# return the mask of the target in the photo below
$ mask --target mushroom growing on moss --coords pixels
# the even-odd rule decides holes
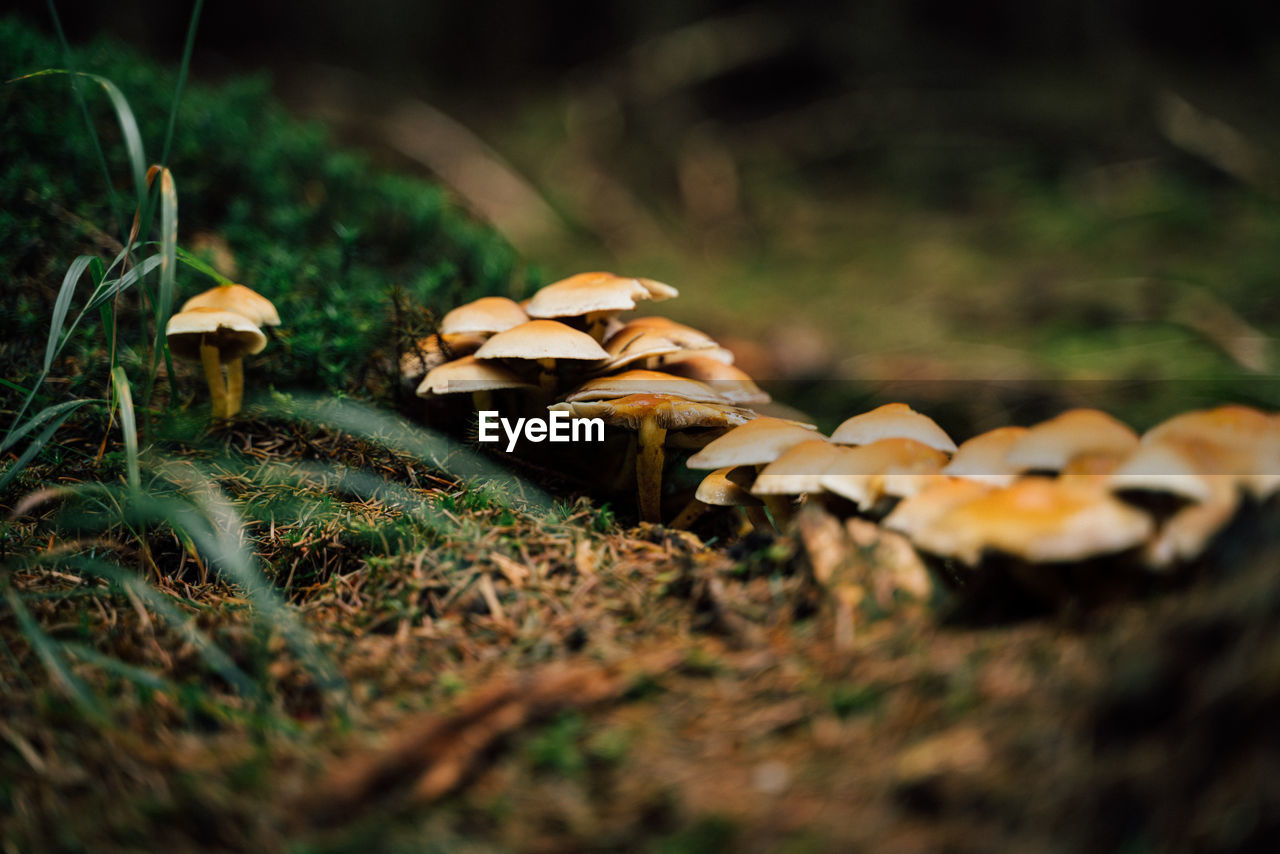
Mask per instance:
[[[498,333],[484,343],[474,354],[478,360],[502,359],[532,361],[540,365],[539,385],[549,393],[554,391],[557,380],[556,371],[558,362],[563,360],[592,363],[607,359],[608,355],[598,342],[586,334],[554,320],[532,320]]]
[[[279,326],[281,321],[273,303],[250,288],[241,284],[229,283],[216,286],[190,298],[181,306],[181,313],[196,308],[207,308],[232,312],[247,318],[259,326]]]
[[[447,335],[467,333],[492,334],[504,331],[526,322],[530,319],[517,302],[505,297],[484,297],[453,309],[445,314],[440,324],[440,332]]]
[[[166,326],[166,336],[170,350],[178,357],[201,361],[210,392],[214,418],[230,418],[239,411],[243,385],[242,358],[262,351],[268,341],[255,323],[241,314],[204,307],[197,307],[172,315]],[[236,392],[232,394],[223,375],[223,365],[228,367],[229,378],[239,383]]]
[[[607,321],[621,312],[634,309],[637,300],[664,300],[678,296],[678,291],[673,287],[650,279],[623,277],[608,272],[589,272],[575,275],[543,287],[530,298],[524,309],[531,318],[582,318],[587,332],[598,342],[603,340]]]

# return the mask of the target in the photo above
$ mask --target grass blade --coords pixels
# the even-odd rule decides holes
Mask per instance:
[[[112,381],[120,408],[121,427],[125,444],[127,481],[130,488],[134,490],[140,489],[139,454],[136,421],[129,380],[122,365],[112,369]]]
[[[141,686],[160,692],[171,692],[174,687],[171,682],[145,669],[131,665],[101,653],[91,647],[79,643],[64,642],[61,647],[64,652],[106,671],[122,677]]]
[[[47,374],[51,366],[57,350],[76,285],[84,273],[96,258],[89,255],[81,255],[74,260],[65,274],[55,302],[51,319],[43,366],[43,372]]]
[[[0,492],[4,491],[12,481],[31,461],[40,452],[66,420],[73,414],[75,408],[68,408],[60,413],[46,428],[40,435],[35,438],[23,453],[4,473],[0,480]]]
[[[232,284],[233,280],[228,278],[198,257],[179,247],[176,251],[177,260],[215,280],[220,284]]]
[[[86,717],[99,722],[106,718],[103,710],[81,680],[72,672],[63,658],[58,644],[44,631],[25,606],[17,592],[10,587],[5,587],[5,600],[16,619],[23,635],[37,655],[53,683],[77,706]]]
[[[12,428],[0,444],[0,453],[5,452],[24,436],[42,424],[64,413],[69,414],[76,409],[88,403],[97,403],[101,401],[95,398],[84,398],[65,402],[47,407],[35,415],[22,425]]]
[[[183,53],[178,72],[178,77],[173,98],[161,156],[161,163],[167,163],[176,126],[177,117],[188,73],[198,25],[202,12],[204,0],[196,0],[189,22]]]
[[[162,256],[154,255],[147,258],[119,278],[104,281],[104,286],[89,304],[88,308],[94,308],[113,299],[116,295],[135,285],[162,264]]]

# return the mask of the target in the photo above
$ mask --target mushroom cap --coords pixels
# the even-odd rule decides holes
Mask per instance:
[[[1169,494],[1197,503],[1209,500],[1215,491],[1210,477],[1201,471],[1194,457],[1194,447],[1173,440],[1158,442],[1142,443],[1111,475],[1107,483],[1109,489],[1115,493],[1136,492]]]
[[[688,459],[687,466],[696,469],[714,469],[728,466],[751,465],[764,465],[777,459],[785,450],[799,443],[823,437],[814,428],[789,420],[762,416],[755,418],[719,437]]]
[[[180,357],[190,359],[201,359],[200,349],[202,342],[218,348],[220,361],[227,362],[261,352],[267,344],[267,338],[255,323],[242,314],[205,307],[197,307],[172,315],[166,326],[166,337],[170,350]]]
[[[529,318],[519,304],[507,297],[494,296],[481,298],[453,309],[444,316],[440,325],[440,332],[447,334],[470,333],[498,333],[527,322]]]
[[[1280,421],[1248,406],[1230,405],[1212,409],[1189,412],[1174,417],[1150,429],[1142,438],[1143,445],[1175,442],[1181,451],[1192,458],[1198,470],[1203,474],[1231,475],[1261,501],[1280,489]]]
[[[549,405],[548,410],[568,412],[573,418],[602,418],[606,424],[637,430],[645,420],[652,419],[663,429],[677,431],[682,429],[733,427],[747,423],[756,416],[752,411],[722,404],[692,401],[681,396],[656,393],[640,393],[607,400],[567,401]]]
[[[725,467],[711,472],[701,481],[695,493],[695,498],[703,503],[714,506],[761,506],[763,501],[750,493],[739,480],[749,481],[750,475],[743,467]]]
[[[641,332],[656,334],[676,344],[683,350],[701,350],[719,348],[718,343],[707,333],[660,315],[649,315],[630,319],[627,323],[615,331],[612,335],[626,335]]]
[[[848,445],[863,445],[887,438],[909,438],[941,451],[952,452],[956,450],[955,442],[930,418],[901,403],[890,403],[848,419],[836,428],[831,438],[834,443]]]
[[[720,346],[711,348],[692,350],[680,350],[660,357],[658,362],[662,365],[677,363],[688,358],[702,358],[713,359],[727,365],[733,365],[735,361],[735,354],[730,350]]]
[[[463,333],[445,334],[441,333],[428,336],[420,339],[408,350],[402,354],[400,362],[400,374],[403,381],[416,383],[431,370],[449,361],[473,354],[486,341],[488,336],[476,333]]]
[[[252,321],[259,326],[278,326],[281,322],[277,311],[273,303],[255,291],[241,284],[226,284],[216,286],[190,298],[182,305],[180,313],[197,308],[209,308],[236,313]]]
[[[553,320],[532,320],[498,333],[486,341],[474,354],[480,360],[502,358],[535,360],[544,358],[591,361],[607,359],[608,355],[590,335]]]
[[[1074,458],[1088,454],[1108,454],[1124,457],[1138,445],[1138,436],[1133,429],[1106,413],[1096,409],[1081,408],[1069,410],[1029,428],[1022,438],[1011,447],[1005,458],[1008,464],[1024,470],[1062,471]]]
[[[849,448],[835,459],[832,467],[822,476],[821,483],[825,489],[855,502],[863,509],[869,508],[883,495],[900,497],[921,491],[935,480],[947,460],[947,456],[942,452],[922,442],[909,438],[893,437]]]
[[[985,550],[999,551],[1025,561],[1037,563],[1076,561],[1127,550],[1145,542],[1153,531],[1153,522],[1148,515],[1089,485],[1028,476],[1013,485],[961,503],[936,518],[912,537],[915,545],[925,551],[976,565]]]
[[[417,389],[417,396],[441,395],[513,388],[530,388],[534,387],[500,364],[478,360],[472,355],[439,365],[428,372]]]
[[[899,532],[912,539],[920,532],[932,526],[936,520],[960,505],[972,501],[989,493],[994,488],[982,481],[949,477],[944,477],[933,482],[926,488],[904,499],[880,522],[885,528]]]
[[[655,371],[637,369],[589,380],[567,394],[565,400],[569,402],[614,399],[632,395],[650,393],[681,397],[689,401],[724,404],[732,402],[708,386],[695,380]]]
[[[770,395],[761,389],[744,371],[715,358],[689,353],[678,362],[665,363],[663,367],[668,373],[692,379],[705,384],[730,401],[739,404],[767,403],[771,400]]]
[[[1008,486],[1016,480],[1020,469],[1007,463],[1005,458],[1010,448],[1026,434],[1028,428],[1017,426],[1008,426],[996,428],[971,438],[960,445],[947,465],[943,468],[942,473],[948,475],[994,486]]]
[[[603,345],[610,358],[605,370],[614,370],[641,360],[658,357],[680,352],[681,346],[659,334],[640,330],[629,330],[623,329],[606,339]]]
[[[825,438],[817,437],[792,446],[763,468],[756,477],[750,491],[757,495],[797,495],[823,492],[822,477],[833,466],[840,455],[850,449],[830,443]]]
[[[624,311],[634,309],[636,300],[652,299],[661,300],[677,296],[678,292],[672,287],[652,280],[617,276],[607,272],[588,272],[574,275],[543,287],[530,298],[526,307],[527,314],[534,318],[570,317],[605,311]]]

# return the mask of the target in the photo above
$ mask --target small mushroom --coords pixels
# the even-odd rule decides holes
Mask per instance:
[[[239,365],[243,356],[261,352],[267,344],[266,337],[254,322],[240,314],[206,307],[198,307],[172,315],[166,326],[166,336],[170,350],[178,357],[201,361],[210,391],[214,418],[230,418],[239,411],[239,395],[233,401],[223,376],[223,365]]]
[[[440,324],[440,332],[447,334],[491,334],[505,331],[526,322],[530,319],[518,303],[508,298],[495,296],[481,298],[453,309],[445,314]]]
[[[566,360],[591,363],[607,359],[608,355],[596,340],[584,333],[553,320],[532,320],[498,333],[484,343],[474,354],[479,360],[506,359],[535,361],[541,368],[539,383],[549,394],[555,390],[557,362]]]
[[[531,297],[524,309],[531,318],[583,318],[588,332],[597,341],[602,341],[608,320],[621,312],[634,309],[637,300],[663,300],[678,296],[678,291],[670,286],[649,279],[622,277],[606,272],[590,272],[578,274],[545,286]]]
[[[218,285],[187,300],[181,308],[181,313],[198,308],[208,308],[240,314],[260,327],[266,326],[273,327],[280,325],[280,318],[273,303],[247,286],[235,283]],[[227,379],[226,383],[228,417],[238,412],[242,404],[244,379],[242,360],[238,358],[226,362]]]
[[[957,449],[954,441],[930,418],[901,403],[890,403],[848,419],[836,428],[831,437],[833,443],[845,445],[865,445],[885,438],[908,438],[949,454]]]
[[[943,477],[940,473],[947,460],[946,454],[922,442],[910,438],[892,437],[845,449],[820,481],[824,488],[853,502],[865,513],[881,511],[876,506],[882,498],[899,499],[916,493]]]
[[[518,377],[515,373],[496,363],[480,361],[473,356],[467,356],[460,359],[440,365],[428,372],[417,389],[418,396],[471,393],[473,407],[478,411],[492,408],[492,392],[498,390],[536,387]]]
[[[1250,407],[1230,405],[1180,414],[1150,429],[1141,439],[1143,446],[1175,442],[1182,453],[1195,457],[1196,468],[1203,474],[1229,475],[1258,500],[1264,500],[1280,488],[1280,429],[1275,418]]]
[[[769,394],[761,389],[745,372],[716,358],[688,352],[681,360],[662,364],[663,370],[668,373],[689,378],[708,385],[733,403],[744,405],[768,403],[771,399]]]
[[[748,490],[754,471],[749,467],[728,467],[713,471],[701,481],[692,500],[673,520],[669,526],[676,528],[687,528],[711,507],[740,507],[756,529],[763,530],[773,528],[763,510],[763,501]]]
[[[822,437],[817,437],[792,446],[760,470],[751,487],[751,492],[756,495],[778,495],[795,496],[823,492],[822,477],[836,464],[840,455],[850,449],[833,444]]]
[[[793,446],[816,439],[826,440],[813,426],[774,417],[758,417],[716,439],[687,460],[688,467],[696,469],[712,469],[746,465],[755,466],[758,472]],[[765,502],[777,525],[785,525],[791,515],[791,502],[786,496],[764,495]]]
[[[662,476],[665,459],[664,444],[668,432],[701,428],[724,428],[743,424],[756,416],[751,411],[719,403],[699,402],[677,395],[652,393],[636,393],[607,400],[573,401],[554,404],[549,409],[569,412],[575,418],[601,417],[606,424],[625,427],[637,431],[636,479],[639,509],[643,521],[656,522],[661,521],[661,498]]]
[[[1017,426],[1008,426],[994,429],[970,438],[959,446],[948,463],[942,470],[943,474],[993,486],[1009,486],[1016,480],[1021,470],[1005,461],[1011,447],[1026,434],[1028,428]]]
[[[1046,472],[1061,472],[1075,458],[1091,454],[1101,454],[1124,457],[1138,445],[1138,435],[1129,427],[1101,410],[1083,408],[1070,410],[1030,428],[1010,449],[1005,458],[1007,463],[1023,471]]]
[[[488,335],[479,333],[454,333],[450,334],[436,333],[418,340],[400,358],[400,373],[401,381],[406,390],[413,390],[417,388],[426,374],[435,368],[447,362],[473,354],[488,339]]]

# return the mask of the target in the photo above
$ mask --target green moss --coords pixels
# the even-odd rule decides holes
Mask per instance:
[[[267,77],[233,79],[216,87],[189,84],[183,99],[169,161],[179,194],[179,245],[189,245],[194,234],[209,231],[226,239],[238,260],[238,278],[274,300],[285,323],[277,340],[249,369],[262,382],[332,391],[360,389],[371,351],[389,346],[396,313],[392,294],[401,293],[401,309],[425,318],[462,299],[490,293],[516,293],[517,257],[497,233],[467,217],[440,187],[424,181],[383,173],[360,155],[336,151],[321,126],[295,121],[272,98]],[[0,304],[11,330],[0,350],[7,377],[22,383],[39,369],[27,345],[42,344],[58,283],[69,262],[79,253],[109,254],[93,227],[120,241],[126,228],[112,211],[107,187],[68,77],[59,74],[11,83],[0,90],[0,275],[5,283]],[[73,52],[76,69],[106,76],[122,89],[138,119],[148,159],[159,159],[176,80],[174,70],[156,65],[114,42],[98,40]],[[15,18],[0,19],[0,79],[66,65],[57,44]],[[117,123],[100,91],[84,89],[126,220],[136,203]],[[71,350],[80,366],[105,339],[94,317]],[[185,267],[179,277],[179,299],[213,284]],[[137,319],[122,332],[123,346],[141,348],[147,336]]]

